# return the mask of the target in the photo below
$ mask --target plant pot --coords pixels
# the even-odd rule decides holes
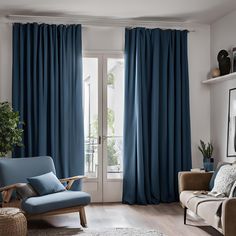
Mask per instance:
[[[208,159],[204,159],[203,163],[204,167],[204,168],[206,172],[213,171],[214,167],[214,159],[212,158]]]

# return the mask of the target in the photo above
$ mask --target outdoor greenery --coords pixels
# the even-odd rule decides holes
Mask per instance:
[[[114,88],[115,77],[113,73],[111,71],[109,74],[108,72],[107,79],[107,84],[112,86]]]
[[[210,143],[207,144],[207,145],[203,142],[205,141],[200,140],[200,146],[198,146],[198,148],[202,154],[204,159],[210,159],[212,157],[213,149],[213,145]]]
[[[113,166],[118,165],[118,156],[119,158],[117,151],[116,142],[115,138],[108,138],[107,141],[107,154],[108,166]],[[115,120],[115,116],[114,112],[111,108],[107,108],[107,117],[108,135],[110,136],[114,136],[115,132],[115,128],[114,126]],[[92,121],[90,127],[90,138],[91,138],[90,142],[92,142],[98,137],[98,120],[97,116],[95,116]],[[107,85],[108,85],[112,88],[114,88],[115,81],[115,77],[113,73],[111,71],[107,76]],[[87,153],[89,153],[91,152],[91,147],[88,147],[92,144],[90,143],[90,144],[86,149]],[[89,162],[89,154],[86,157],[86,161]]]
[[[96,115],[91,123],[90,137],[95,138],[99,137],[98,136],[98,119]]]
[[[108,132],[109,136],[111,133],[112,137],[115,133],[114,123],[115,121],[115,115],[113,110],[109,108],[107,108],[107,115],[108,129],[110,129],[110,132]]]
[[[112,139],[107,139],[107,151],[108,165],[111,166],[118,165],[118,155],[116,149],[116,144],[115,139],[111,138]],[[107,116],[108,128],[108,132],[109,136],[114,136],[115,132],[114,124],[115,120],[115,115],[113,110],[109,108],[107,108]],[[91,137],[98,137],[98,119],[96,118],[94,118],[91,124]]]
[[[108,165],[111,166],[118,165],[118,155],[116,149],[116,143],[115,139],[111,138],[108,138],[107,141],[107,155]],[[114,136],[115,132],[114,121],[115,123],[115,116],[114,112],[111,108],[107,108],[107,122],[109,131],[109,136]],[[97,117],[95,117],[92,122],[91,125],[91,129],[90,133],[91,137],[98,137],[98,121]],[[115,78],[114,74],[111,71],[107,76],[107,84],[114,88]]]
[[[111,138],[113,139],[108,139],[107,146],[107,152],[108,166],[111,166],[118,165],[118,155],[116,150],[116,146],[115,139]],[[108,108],[107,109],[107,115],[108,127],[111,131],[111,135],[114,136],[115,132],[114,124],[115,118],[114,111],[112,109]]]
[[[19,114],[18,112],[14,112],[12,108],[8,102],[1,102],[0,105],[0,157],[6,156],[7,154],[13,150],[14,146],[22,146],[22,139],[23,129],[19,128],[19,126],[21,123],[19,120]]]

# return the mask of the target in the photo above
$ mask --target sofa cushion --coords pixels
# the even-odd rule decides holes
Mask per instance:
[[[197,214],[197,207],[200,202],[207,197],[206,196],[206,195],[201,196],[197,196],[193,194],[193,191],[184,191],[182,192],[181,192],[180,196],[180,200],[183,204],[185,206],[193,212]]]
[[[221,231],[221,213],[220,208],[223,202],[223,201],[228,198],[217,198],[206,195],[202,195],[198,196],[194,195],[193,191],[182,191],[180,195],[180,199],[181,203],[193,212],[202,218],[209,224]]]
[[[220,162],[217,167],[212,176],[209,184],[209,190],[211,191],[212,190],[214,186],[214,182],[217,175],[221,167],[225,165],[231,165],[231,163],[224,162]]]
[[[27,178],[29,177],[41,175],[52,171],[55,175],[56,173],[53,161],[51,157],[45,156],[41,156],[39,157],[15,158],[0,158],[0,187],[2,187],[13,184],[18,183],[28,183]]]
[[[71,191],[67,190],[67,191],[60,192],[42,196],[34,197],[29,198],[22,201],[22,209],[27,213],[32,214],[36,214],[43,213],[59,209],[83,205],[86,205],[90,203],[90,195],[84,192],[80,191]]]
[[[223,165],[219,170],[217,174],[214,182],[214,186],[212,190],[212,192],[223,193],[227,196],[229,196],[232,186],[236,179],[236,166],[234,165]]]
[[[219,230],[222,228],[221,223],[221,215],[218,214],[219,210],[220,206],[221,207],[223,200],[218,200],[220,201],[210,201],[204,202],[198,205],[197,214],[202,218],[210,225]]]
[[[40,195],[44,195],[58,192],[63,191],[65,191],[65,188],[55,175],[51,172],[38,176],[27,178],[27,179],[34,189]]]
[[[38,195],[34,189],[32,188],[30,184],[29,184],[23,183],[25,184],[21,184],[21,186],[17,187],[16,191],[18,195],[19,195],[21,199],[25,199],[30,197],[34,197]]]
[[[182,204],[195,213],[198,214],[198,208],[199,206],[208,202],[223,202],[223,201],[228,198],[218,198],[207,195],[196,195],[195,196],[194,191],[182,191],[180,195],[180,200],[182,203]]]

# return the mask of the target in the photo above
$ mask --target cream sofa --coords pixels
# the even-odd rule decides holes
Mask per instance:
[[[184,208],[184,224],[186,224],[186,220],[187,208],[202,218],[210,225],[219,231],[226,236],[236,236],[236,198],[215,198],[207,196],[197,196],[193,194],[194,191],[201,190],[209,191],[209,184],[212,174],[208,172],[204,173],[198,172],[179,172],[179,186],[180,200],[181,204]]]

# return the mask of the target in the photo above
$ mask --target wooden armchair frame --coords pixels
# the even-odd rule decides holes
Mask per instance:
[[[52,211],[39,214],[29,214],[25,212],[24,213],[28,220],[34,219],[38,219],[43,217],[48,216],[63,214],[77,212],[79,212],[80,220],[82,227],[87,227],[87,223],[84,206],[78,206],[76,207],[72,207],[60,209]],[[16,207],[21,209],[21,199],[17,200],[11,200],[12,195],[13,191],[17,189],[19,187],[25,184],[26,183],[18,183],[10,185],[0,188],[0,192],[2,195],[3,202],[2,203],[2,207]],[[74,182],[74,181],[87,178],[86,176],[74,176],[72,177],[60,179],[61,184],[62,183],[66,183],[66,186],[65,186],[67,190],[70,190]]]

